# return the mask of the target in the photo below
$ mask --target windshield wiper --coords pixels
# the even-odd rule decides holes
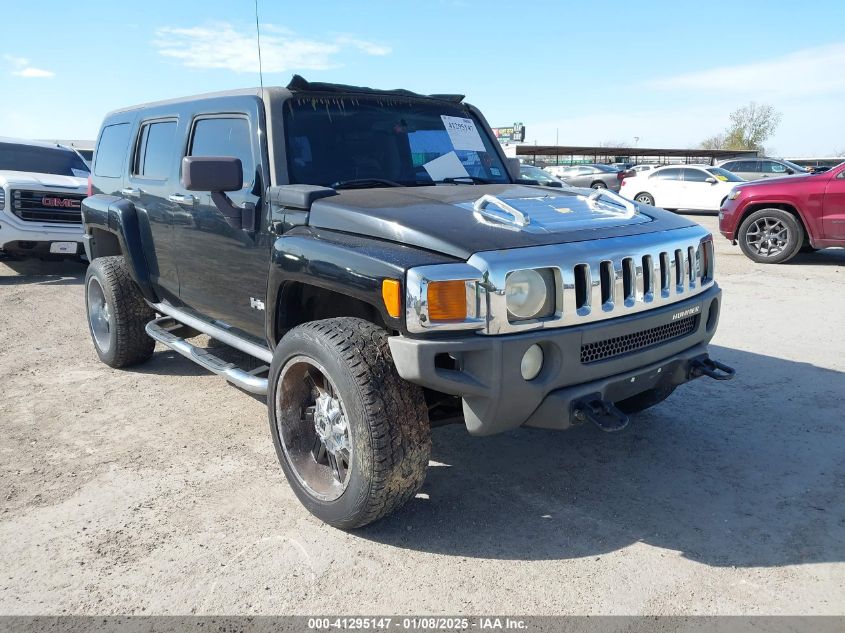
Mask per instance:
[[[406,185],[387,179],[373,178],[360,178],[358,179],[354,179],[338,181],[329,186],[335,189],[352,188],[363,188],[377,186],[402,187]]]
[[[436,184],[440,183],[453,184],[461,184],[461,181],[469,181],[476,184],[491,184],[491,181],[487,179],[479,177],[467,175],[467,176],[448,177],[437,181],[432,181]]]

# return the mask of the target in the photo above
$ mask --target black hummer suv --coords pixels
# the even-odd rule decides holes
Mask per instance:
[[[549,189],[519,178],[519,162],[506,158],[481,113],[457,95],[429,95],[309,82],[296,76],[287,87],[233,91],[138,106],[107,114],[97,141],[90,196],[83,203],[85,245],[90,264],[85,286],[88,321],[97,354],[110,367],[123,367],[148,360],[158,341],[245,390],[267,396],[271,433],[284,473],[302,503],[324,522],[347,528],[365,525],[400,507],[422,484],[430,456],[430,427],[460,420],[474,436],[525,426],[562,429],[589,419],[608,431],[622,429],[630,414],[662,401],[679,385],[701,375],[728,379],[733,371],[708,358],[706,346],[718,325],[720,291],[715,282],[712,237],[704,228],[681,217],[627,200],[605,190]],[[251,363],[227,362],[200,334],[241,352]]]

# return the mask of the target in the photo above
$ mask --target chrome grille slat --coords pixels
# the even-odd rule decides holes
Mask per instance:
[[[486,327],[481,329],[483,334],[498,334],[583,324],[639,312],[686,299],[706,290],[713,285],[711,236],[704,228],[697,226],[671,231],[555,245],[477,253],[467,263],[483,272],[487,298]],[[530,322],[509,322],[507,318],[506,301],[504,290],[507,273],[523,268],[556,268],[561,282],[556,303],[560,307],[552,318]],[[603,282],[602,265],[607,266]]]

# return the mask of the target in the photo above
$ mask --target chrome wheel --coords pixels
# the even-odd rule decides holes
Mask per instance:
[[[648,194],[640,194],[636,196],[635,201],[639,203],[654,206],[654,201],[652,197]]]
[[[778,218],[762,217],[753,222],[746,231],[745,240],[749,248],[758,255],[762,257],[774,257],[784,252],[790,240],[789,227]]]
[[[299,482],[315,497],[324,501],[333,501],[343,494],[349,482],[353,452],[351,430],[345,408],[335,386],[327,375],[325,369],[312,359],[305,356],[296,356],[282,368],[275,406],[280,441],[286,458]]]
[[[102,353],[107,353],[111,345],[111,335],[114,325],[113,317],[102,288],[99,282],[94,276],[89,279],[86,295],[89,325],[96,344]]]

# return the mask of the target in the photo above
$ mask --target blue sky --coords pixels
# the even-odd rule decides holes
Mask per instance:
[[[310,79],[430,92],[460,92],[484,111],[492,126],[524,122],[530,143],[591,144],[616,141],[654,147],[690,146],[726,128],[730,111],[753,100],[770,104],[783,113],[782,123],[768,145],[777,156],[829,155],[845,148],[845,2],[818,0],[808,3],[791,1],[676,2],[517,2],[434,0],[273,2],[260,0],[265,85],[286,84],[294,71]],[[94,138],[104,113],[116,107],[182,95],[258,84],[254,37],[253,0],[149,0],[127,3],[32,0],[7,4],[0,47],[0,135],[42,138]]]

